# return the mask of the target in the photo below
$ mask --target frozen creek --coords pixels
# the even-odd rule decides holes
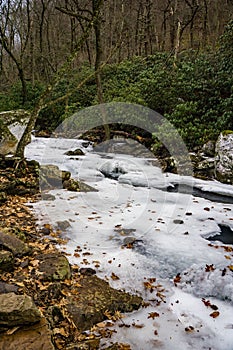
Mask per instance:
[[[148,350],[155,349],[174,350],[204,349],[213,350],[233,350],[233,253],[230,246],[215,241],[211,247],[210,242],[205,239],[220,233],[219,225],[224,225],[233,230],[233,186],[223,184],[213,181],[203,181],[188,177],[171,174],[165,174],[147,158],[137,158],[131,155],[112,153],[95,153],[90,146],[84,148],[82,140],[33,138],[31,144],[27,146],[26,155],[29,159],[35,159],[41,163],[58,165],[60,169],[70,171],[73,177],[83,181],[96,188],[99,192],[77,193],[59,189],[50,191],[55,197],[54,201],[41,201],[33,205],[40,224],[48,222],[56,227],[58,221],[68,221],[70,225],[66,233],[69,242],[61,248],[70,254],[69,259],[81,267],[94,267],[99,277],[107,279],[113,287],[140,294],[150,305],[132,314],[125,315],[123,322],[131,327],[122,327],[122,320],[115,325],[115,332],[110,340],[106,339],[105,344],[115,341],[129,344],[133,350]],[[225,196],[225,203],[199,198],[191,193],[173,192],[165,191],[169,187],[178,186],[194,187],[204,193]],[[75,157],[64,155],[65,151],[82,148],[86,156]],[[214,309],[205,305],[202,299],[209,300]],[[172,279],[179,273],[176,287]],[[83,250],[77,256],[77,247]]]

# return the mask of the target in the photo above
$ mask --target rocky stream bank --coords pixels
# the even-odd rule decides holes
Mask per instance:
[[[130,312],[142,306],[143,302],[141,297],[111,288],[107,282],[98,278],[93,269],[70,265],[65,253],[58,250],[57,245],[64,243],[62,228],[58,230],[47,224],[42,227],[38,227],[29,203],[40,199],[38,180],[38,164],[34,162],[19,162],[2,158],[0,166],[0,204],[1,208],[0,225],[0,349],[5,350],[50,350],[65,349],[69,350],[88,349],[100,349],[100,339],[109,338],[114,331],[112,327],[114,320],[121,318],[121,313]],[[102,344],[102,349],[131,349],[127,344],[113,344],[109,347]],[[70,184],[69,174],[64,174],[64,180]],[[82,185],[79,189],[76,184],[75,190],[83,190]],[[92,190],[89,188],[84,188],[84,190]],[[74,184],[71,180],[73,190]]]

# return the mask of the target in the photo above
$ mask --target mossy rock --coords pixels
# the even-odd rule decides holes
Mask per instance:
[[[221,132],[223,136],[226,136],[230,134],[233,134],[233,131],[231,130],[225,130]]]
[[[42,279],[46,281],[58,281],[68,279],[71,277],[71,271],[69,263],[66,257],[63,255],[59,253],[52,253],[50,254],[43,254],[36,257],[40,262],[39,265],[39,270],[42,274]]]

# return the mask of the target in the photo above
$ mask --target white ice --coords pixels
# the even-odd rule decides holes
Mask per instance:
[[[60,249],[70,254],[69,259],[80,266],[94,267],[100,277],[106,278],[113,287],[142,295],[151,305],[126,316],[122,321],[132,327],[116,327],[117,333],[104,343],[115,341],[127,343],[135,350],[170,349],[186,350],[190,349],[233,350],[233,274],[231,270],[233,253],[224,249],[224,244],[218,243],[218,248],[209,245],[210,242],[204,239],[220,232],[219,223],[233,227],[233,205],[215,202],[195,197],[191,194],[171,193],[163,190],[176,184],[193,186],[208,192],[225,195],[232,200],[233,194],[233,186],[224,185],[216,181],[205,181],[183,176],[163,173],[160,169],[154,166],[145,158],[136,158],[131,155],[95,153],[82,145],[82,140],[32,138],[32,142],[27,148],[27,158],[35,159],[44,164],[56,164],[62,169],[71,171],[73,177],[80,179],[96,188],[100,192],[79,193],[57,190],[50,191],[57,198],[53,201],[41,201],[33,205],[40,225],[48,221],[56,227],[57,221],[68,220],[71,226],[65,234],[70,241]],[[158,287],[151,292],[146,290],[144,283],[150,278],[156,278],[155,286],[160,283],[164,288],[164,301],[156,307]],[[202,298],[206,298],[218,307],[219,316],[214,318],[209,315],[214,311],[203,303]],[[128,235],[136,240],[132,250],[125,244],[126,234],[122,229],[135,229]],[[85,156],[71,157],[64,155],[67,150],[80,148],[85,152]],[[180,272],[181,281],[174,287],[173,278]],[[74,249],[81,247],[80,258],[74,257]],[[206,272],[206,265],[214,265],[213,271]],[[154,311],[159,312],[159,317],[147,317]],[[118,281],[111,278],[112,273],[118,276]],[[190,326],[194,327],[189,331],[184,329]],[[135,324],[144,325],[138,329]]]

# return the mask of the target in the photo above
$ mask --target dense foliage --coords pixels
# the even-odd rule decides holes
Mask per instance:
[[[148,107],[165,116],[177,129],[190,149],[203,143],[209,139],[215,139],[222,129],[233,129],[233,20],[227,26],[225,31],[219,42],[219,49],[214,52],[199,53],[193,50],[187,51],[181,54],[176,62],[169,53],[159,53],[145,57],[138,56],[117,64],[109,64],[104,67],[101,73],[104,97],[105,102],[119,101],[140,104]],[[76,111],[97,103],[95,78],[90,67],[85,65],[62,78],[51,98],[55,100],[69,93],[65,99],[50,105],[42,111],[37,122],[37,129],[54,129],[62,120]],[[20,87],[17,83],[9,90],[8,94],[0,94],[0,109],[4,110],[23,107],[20,98]],[[38,82],[35,86],[27,85],[29,97],[26,107],[29,109],[33,107],[39,95],[43,89],[42,83]],[[76,89],[81,80],[91,75],[90,79],[80,88]]]

